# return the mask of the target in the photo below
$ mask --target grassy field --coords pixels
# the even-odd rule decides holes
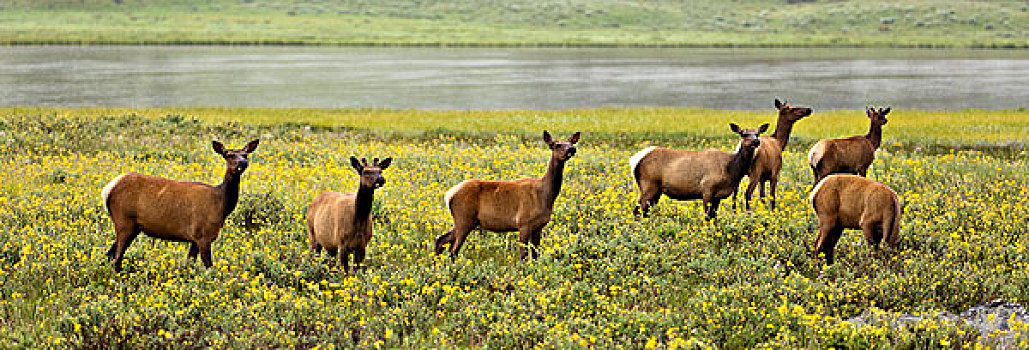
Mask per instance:
[[[631,0],[519,0],[500,2],[481,0],[441,1],[391,0],[331,1],[241,0],[210,0],[206,1],[126,0],[120,6],[109,0],[0,0],[0,43],[147,44],[282,44],[417,45],[678,46],[902,46],[1027,48],[1029,32],[1029,5],[1020,0],[969,1],[924,0],[910,1],[796,1],[774,0],[723,1]]]
[[[1025,218],[1029,216],[1029,159],[1025,152],[1028,111],[893,112],[870,176],[895,188],[906,208],[898,251],[874,253],[855,231],[847,232],[838,247],[836,264],[828,267],[808,257],[817,223],[805,200],[812,176],[802,160],[807,148],[818,136],[862,134],[868,126],[859,112],[820,111],[797,124],[780,183],[779,210],[732,211],[724,202],[717,224],[704,221],[699,203],[662,200],[651,219],[636,221],[630,215],[637,195],[625,159],[651,143],[680,148],[731,148],[736,141],[726,125],[730,120],[748,127],[773,120],[773,112],[650,110],[451,112],[190,109],[186,110],[70,110],[0,109],[0,330],[0,347],[265,348],[292,347],[487,347],[776,348],[960,347],[978,339],[972,331],[944,320],[897,328],[885,321],[858,326],[844,320],[867,311],[912,313],[957,312],[995,297],[1029,304],[1029,270]],[[214,268],[185,264],[186,245],[140,237],[128,251],[124,272],[116,275],[103,254],[113,239],[112,226],[98,197],[101,187],[120,173],[132,171],[189,181],[217,182],[225,169],[210,147],[212,138],[237,148],[251,138],[262,138],[242,182],[242,200],[214,245]],[[552,221],[544,233],[540,260],[518,261],[514,233],[474,232],[456,262],[430,254],[431,242],[452,223],[442,204],[442,192],[466,178],[509,179],[541,175],[549,154],[537,135],[546,127],[563,139],[573,130],[585,131],[576,156],[569,164]],[[348,277],[309,251],[302,222],[307,203],[323,190],[354,191],[358,179],[345,160],[350,157],[395,157],[384,188],[377,192],[376,228],[365,270]],[[1029,346],[1029,325],[1017,325],[1006,334]]]

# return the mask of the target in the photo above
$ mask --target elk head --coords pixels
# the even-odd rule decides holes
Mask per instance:
[[[778,111],[780,117],[785,117],[785,119],[791,122],[795,122],[803,118],[808,116],[812,113],[812,109],[808,107],[802,107],[790,106],[786,100],[780,101],[779,99],[775,99],[775,107]]]
[[[888,120],[887,121],[886,115],[891,111],[891,107],[877,109],[872,106],[866,107],[866,114],[873,124],[881,126],[886,124]]]
[[[251,140],[243,149],[226,149],[223,144],[217,141],[212,141],[212,145],[215,152],[222,156],[225,160],[230,173],[234,175],[240,175],[245,171],[248,166],[248,155],[254,151],[259,143],[259,139]]]
[[[352,167],[357,171],[360,176],[360,186],[363,188],[369,188],[376,189],[383,186],[386,180],[382,175],[382,170],[385,170],[391,164],[392,158],[386,158],[380,162],[378,158],[374,158],[371,164],[368,163],[366,158],[363,158],[359,161],[356,157],[352,156],[350,160]]]
[[[730,129],[741,137],[740,147],[747,148],[757,148],[760,144],[759,135],[767,130],[769,126],[767,123],[763,124],[757,129],[741,129],[736,123],[730,123]]]
[[[580,132],[575,132],[569,139],[554,141],[548,131],[543,131],[543,138],[544,141],[552,151],[552,157],[565,162],[575,155],[576,151],[575,145],[578,141],[580,136]]]

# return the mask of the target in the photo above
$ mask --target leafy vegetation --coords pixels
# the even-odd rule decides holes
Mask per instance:
[[[440,1],[434,0],[373,0],[343,1],[229,0],[189,1],[127,0],[120,4],[107,0],[55,0],[51,1],[7,0],[0,3],[0,43],[229,44],[459,45],[636,46],[901,46],[1026,48],[1029,34],[1029,6],[1024,1],[1008,0],[960,2],[941,0],[895,1],[795,1],[773,0],[725,1],[633,0],[518,0],[499,2],[483,0]]]
[[[868,310],[913,313],[955,312],[998,297],[1025,304],[1029,289],[1025,219],[1029,214],[1029,163],[1024,150],[1026,112],[894,112],[870,176],[897,189],[906,207],[899,250],[874,252],[855,231],[847,232],[838,247],[838,263],[827,267],[807,255],[817,224],[805,200],[812,176],[802,160],[808,143],[824,133],[859,134],[867,127],[855,112],[817,112],[793,131],[801,141],[786,152],[777,210],[721,211],[718,223],[705,222],[698,203],[662,200],[652,218],[638,222],[630,216],[637,195],[625,159],[652,142],[673,147],[730,149],[735,141],[725,125],[731,120],[746,126],[773,119],[773,113],[675,110],[617,110],[549,112],[428,112],[216,109],[115,111],[11,109],[0,111],[0,325],[0,347],[361,347],[545,347],[778,348],[959,347],[978,341],[973,332],[942,318],[899,328],[884,322],[853,324],[845,320]],[[235,147],[256,136],[263,139],[242,182],[243,199],[214,246],[214,268],[185,263],[186,245],[140,237],[128,251],[124,272],[115,274],[103,253],[113,240],[111,224],[99,200],[100,188],[120,173],[133,171],[189,181],[217,181],[224,166],[208,145],[213,138]],[[431,255],[431,242],[451,225],[442,203],[442,192],[465,178],[512,179],[541,174],[548,155],[537,134],[545,127],[561,137],[572,129],[585,131],[578,153],[569,164],[553,220],[544,233],[541,259],[518,262],[513,234],[474,232],[457,261]],[[351,155],[395,158],[376,209],[376,230],[365,269],[349,277],[309,251],[302,222],[306,205],[321,190],[353,191],[357,178],[345,161]],[[920,126],[951,123],[961,131],[933,138]],[[1017,325],[1007,332],[1029,347],[1029,326]],[[927,143],[958,148],[926,152]],[[508,125],[495,122],[516,115]]]

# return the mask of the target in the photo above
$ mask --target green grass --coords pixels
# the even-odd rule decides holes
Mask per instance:
[[[734,147],[728,121],[750,126],[773,119],[771,112],[647,110],[455,112],[212,109],[97,110],[0,109],[0,347],[253,348],[311,347],[504,348],[550,347],[851,348],[958,347],[978,339],[970,330],[941,319],[899,329],[884,322],[859,327],[843,321],[868,310],[911,313],[956,312],[996,297],[1029,304],[1028,237],[1023,233],[1029,212],[1029,163],[1024,152],[1026,112],[984,111],[946,112],[893,112],[870,176],[896,189],[905,207],[899,250],[874,253],[855,231],[847,231],[837,248],[837,264],[826,267],[807,256],[817,223],[805,200],[811,176],[803,160],[807,144],[823,134],[850,135],[865,130],[859,111],[821,112],[797,124],[780,181],[779,210],[732,211],[724,201],[716,223],[705,222],[698,203],[661,200],[652,218],[638,222],[630,216],[637,194],[625,160],[650,142],[689,149]],[[214,245],[214,268],[185,263],[186,245],[140,237],[128,251],[124,273],[115,273],[103,254],[113,240],[111,224],[98,198],[101,187],[120,173],[133,171],[187,181],[215,182],[222,173],[223,162],[209,149],[212,138],[237,148],[252,137],[262,139],[242,182],[242,200]],[[540,175],[549,155],[538,136],[544,127],[563,139],[573,130],[585,130],[577,155],[569,162],[552,221],[545,230],[539,261],[518,261],[514,233],[473,232],[457,261],[433,257],[431,244],[452,222],[442,205],[442,192],[465,178],[508,179]],[[345,160],[350,156],[395,158],[377,195],[376,228],[365,270],[348,277],[308,251],[303,224],[305,207],[320,191],[353,191],[357,178]],[[929,140],[963,149],[931,153],[909,146]],[[1029,346],[1029,326],[1016,324],[1008,335]],[[840,118],[840,123],[817,122],[818,118]],[[946,131],[930,138],[923,129]],[[509,123],[500,122],[502,116],[520,117]]]
[[[68,0],[46,1],[10,0],[0,3],[0,43],[145,44],[323,44],[334,45],[639,46],[820,46],[987,47],[1026,48],[1029,31],[1029,5],[1017,0],[960,2],[940,0],[896,1],[817,1],[792,4],[779,0],[722,1],[622,0],[586,1],[522,0],[499,2],[480,0],[446,1],[331,1],[239,0],[181,1],[132,0],[118,6],[108,0]]]
[[[0,115],[16,115],[33,114],[95,118],[107,115],[136,115],[147,118],[161,118],[168,115],[184,116],[215,123],[238,122],[260,125],[280,125],[285,122],[327,127],[339,127],[407,137],[433,138],[441,134],[459,136],[487,138],[499,133],[514,133],[525,139],[535,138],[544,129],[562,132],[581,131],[601,137],[606,141],[632,145],[643,140],[678,143],[682,140],[730,141],[734,136],[725,132],[730,121],[755,127],[765,122],[774,125],[776,115],[771,103],[768,111],[752,111],[657,108],[533,111],[506,110],[478,111],[303,109],[176,108],[116,109],[0,108]],[[909,150],[917,148],[938,153],[966,149],[993,149],[1007,154],[1024,155],[1029,137],[1029,111],[982,110],[942,111],[895,110],[890,114],[888,123],[884,128],[884,143]],[[804,148],[823,138],[864,134],[868,131],[867,118],[862,110],[842,111],[815,111],[813,115],[796,124],[792,140]]]

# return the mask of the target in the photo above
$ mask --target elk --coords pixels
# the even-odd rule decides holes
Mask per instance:
[[[542,230],[550,221],[555,201],[561,189],[565,163],[575,155],[580,133],[576,132],[567,141],[553,140],[549,132],[543,131],[543,140],[552,152],[545,174],[540,178],[530,178],[511,181],[486,181],[475,179],[466,180],[451,188],[445,193],[445,203],[453,218],[453,227],[435,240],[435,254],[440,255],[449,243],[450,257],[455,259],[469,232],[477,227],[494,232],[519,232],[519,250],[521,259],[525,259],[529,253],[528,245],[532,245],[531,254],[532,259],[538,258],[538,249],[541,239]]]
[[[774,105],[778,112],[778,117],[775,129],[771,136],[761,136],[760,144],[755,153],[755,158],[748,173],[749,182],[745,194],[745,203],[746,209],[750,210],[750,204],[754,190],[758,188],[761,199],[765,199],[765,183],[769,183],[770,205],[771,209],[776,209],[776,197],[777,185],[782,164],[782,154],[788,142],[794,124],[801,119],[808,116],[812,113],[812,109],[807,107],[796,107],[788,105],[788,101],[775,99]],[[736,206],[736,190],[732,195],[733,208]]]
[[[876,149],[881,145],[882,133],[882,126],[887,123],[886,115],[890,112],[891,107],[876,109],[872,107],[866,107],[866,114],[870,121],[869,132],[865,135],[825,139],[820,140],[812,147],[808,153],[809,164],[815,177],[814,183],[817,184],[829,174],[838,173],[848,173],[866,176],[867,170],[873,161]]]
[[[834,174],[826,177],[817,184],[810,194],[809,200],[819,220],[819,234],[812,257],[816,258],[820,253],[824,253],[828,265],[833,263],[834,248],[841,236],[843,229],[861,229],[868,244],[878,248],[879,242],[884,240],[891,249],[897,247],[902,211],[896,192],[886,185],[860,176],[847,174]]]
[[[158,177],[133,173],[121,174],[104,187],[101,194],[102,200],[114,224],[116,239],[107,253],[108,258],[114,261],[114,270],[121,271],[125,251],[140,232],[157,239],[190,243],[187,260],[194,260],[199,253],[205,267],[211,267],[211,244],[217,237],[227,217],[234,209],[238,201],[241,176],[248,166],[248,156],[258,147],[259,139],[251,140],[243,149],[226,149],[219,141],[212,141],[213,150],[226,160],[226,169],[222,183],[216,186],[195,182],[181,182]]]
[[[352,156],[349,161],[360,176],[357,193],[324,192],[317,196],[308,207],[306,219],[309,242],[312,250],[317,254],[324,248],[330,256],[338,256],[338,262],[346,274],[350,272],[349,264],[350,256],[353,253],[354,271],[358,269],[365,256],[365,250],[373,234],[372,210],[375,190],[383,186],[386,182],[381,172],[390,166],[393,158],[387,158],[381,161],[376,157],[370,165],[364,157],[360,161]]]
[[[768,130],[768,124],[761,125],[757,130],[743,129],[731,122],[730,129],[742,138],[734,153],[716,150],[693,151],[652,147],[646,148],[630,158],[631,169],[640,191],[638,205],[633,211],[638,217],[648,217],[648,209],[657,203],[662,194],[677,200],[689,200],[702,199],[703,208],[709,220],[715,219],[719,202],[734,193],[741,179],[749,170],[754,159],[754,153],[761,143],[759,135]]]

